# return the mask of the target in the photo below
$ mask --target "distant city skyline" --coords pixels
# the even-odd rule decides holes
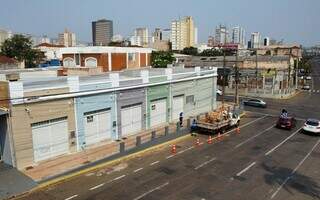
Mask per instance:
[[[320,6],[320,1],[316,0],[301,1],[299,0],[271,0],[267,2],[258,0],[254,3],[250,0],[243,0],[230,3],[226,2],[211,0],[204,0],[200,3],[192,0],[179,0],[173,1],[165,0],[155,8],[152,0],[142,0],[137,4],[129,0],[115,1],[94,0],[90,1],[67,0],[43,1],[27,0],[4,0],[1,5],[0,10],[0,29],[5,29],[20,33],[27,33],[39,36],[46,35],[51,38],[56,38],[57,34],[61,32],[66,28],[72,30],[77,36],[77,40],[85,42],[92,42],[91,26],[91,22],[103,18],[112,20],[114,24],[114,34],[120,34],[126,37],[132,36],[132,30],[139,27],[145,27],[151,30],[158,27],[163,29],[170,28],[171,21],[180,17],[189,16],[193,17],[198,29],[199,43],[206,43],[209,35],[214,35],[213,30],[220,24],[225,24],[229,27],[240,26],[246,30],[248,40],[251,32],[260,32],[263,38],[266,36],[280,40],[284,39],[285,43],[299,43],[308,46],[320,43],[320,38],[318,33],[320,30],[320,24],[318,10]],[[78,9],[73,9],[71,13],[69,8],[76,7]],[[141,6],[144,5],[143,10]]]

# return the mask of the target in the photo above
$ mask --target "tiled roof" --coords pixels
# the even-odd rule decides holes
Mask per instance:
[[[63,45],[59,45],[47,43],[42,43],[36,46],[37,47],[58,47],[61,48],[66,46]]]

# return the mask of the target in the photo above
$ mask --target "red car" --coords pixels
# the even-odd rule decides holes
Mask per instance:
[[[296,126],[296,119],[293,117],[279,117],[279,118],[276,125],[277,128],[281,128],[290,130]]]

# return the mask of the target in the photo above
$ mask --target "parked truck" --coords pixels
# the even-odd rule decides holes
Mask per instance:
[[[214,111],[210,112],[203,116],[201,116],[197,119],[193,119],[191,126],[191,130],[194,131],[201,131],[211,133],[218,133],[218,132],[222,133],[231,128],[239,126],[240,122],[240,116],[231,112],[229,112],[226,110],[217,110],[219,111]]]

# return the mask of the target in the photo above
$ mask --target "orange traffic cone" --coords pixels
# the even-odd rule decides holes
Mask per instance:
[[[238,126],[236,129],[236,133],[239,134],[240,134],[240,128]]]
[[[209,136],[207,143],[210,144],[212,144],[212,136]]]
[[[171,153],[175,154],[176,152],[176,145],[172,145]]]
[[[195,146],[199,146],[200,145],[200,141],[201,140],[197,139],[195,144],[197,145]]]

